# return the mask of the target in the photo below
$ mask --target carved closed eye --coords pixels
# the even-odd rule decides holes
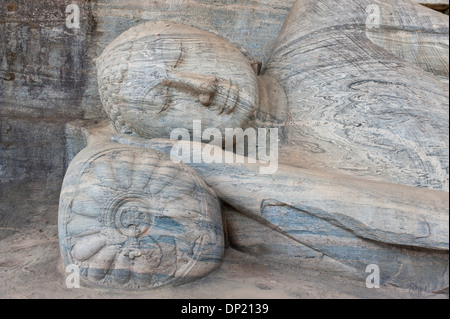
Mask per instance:
[[[181,41],[173,39],[160,38],[145,44],[142,54],[151,61],[163,68],[169,70],[173,68],[177,68],[182,61],[184,49]]]
[[[180,43],[180,54],[174,66],[173,67],[175,70],[182,62],[184,54],[184,50],[183,45],[184,44]]]
[[[143,109],[141,110],[145,112],[145,107],[148,102],[152,105],[157,105],[162,106],[160,110],[157,114],[163,113],[169,109],[172,104],[171,88],[161,83],[153,87],[147,89],[147,93],[143,96],[143,101],[147,101],[142,104]]]

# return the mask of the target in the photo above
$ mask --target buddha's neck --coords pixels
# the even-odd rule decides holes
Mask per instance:
[[[259,106],[255,122],[255,128],[278,128],[282,134],[287,122],[288,116],[288,106],[286,94],[283,88],[274,78],[264,75],[258,77],[260,99]]]

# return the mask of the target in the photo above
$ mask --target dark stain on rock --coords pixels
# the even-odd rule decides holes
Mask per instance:
[[[17,3],[15,2],[8,2],[7,5],[7,11],[10,12],[15,12],[17,11],[19,7]]]
[[[14,81],[15,79],[15,74],[12,72],[7,72],[2,75],[4,76],[1,76],[1,80],[2,79],[5,81]]]
[[[29,28],[32,29],[40,29],[40,27],[37,23],[31,22],[29,22]]]
[[[14,114],[19,115],[25,112],[35,118],[60,115],[70,118],[85,118],[83,100],[87,94],[95,94],[95,91],[86,89],[92,82],[94,66],[91,58],[95,53],[96,43],[94,38],[97,27],[95,12],[96,1],[84,0],[78,1],[81,13],[81,29],[67,29],[65,24],[67,16],[65,12],[66,6],[72,2],[63,0],[46,0],[26,2],[22,0],[7,0],[0,5],[0,15],[6,23],[0,25],[0,55],[0,62],[4,66],[0,73],[0,85],[14,84],[14,90],[4,90],[0,87],[0,98],[6,107],[2,110],[3,114]],[[20,92],[21,99],[18,105],[14,92]],[[51,103],[46,102],[50,96],[54,98]]]

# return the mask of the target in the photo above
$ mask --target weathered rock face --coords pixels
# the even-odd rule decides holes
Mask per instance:
[[[38,118],[53,118],[58,117],[69,119],[100,116],[100,112],[94,111],[96,103],[86,102],[86,98],[92,101],[95,90],[89,90],[89,83],[95,83],[93,64],[89,56],[88,49],[92,44],[91,40],[94,34],[95,22],[91,8],[87,1],[83,1],[80,5],[82,11],[80,29],[69,29],[66,25],[66,8],[69,2],[61,0],[27,1],[9,1],[1,0],[0,5],[0,44],[0,98],[2,102],[0,110],[0,116],[16,116]]]
[[[65,264],[78,266],[86,284],[122,288],[153,288],[168,284],[181,284],[201,278],[219,266],[223,255],[224,241],[220,205],[214,193],[193,170],[179,164],[175,164],[165,155],[155,151],[139,148],[114,144],[93,145],[82,151],[73,161],[66,175],[61,195],[59,217],[59,231],[61,250]]]
[[[42,180],[47,181],[48,188],[59,189],[66,167],[65,141],[62,124],[61,122],[42,122],[38,120],[31,121],[24,119],[12,119],[1,117],[0,122],[0,183],[19,183],[25,180],[31,180],[35,181]]]
[[[77,30],[68,29],[65,22],[67,14],[64,12],[69,2],[60,0],[28,1],[12,1],[0,0],[0,187],[3,193],[9,192],[11,183],[18,184],[31,182],[42,182],[47,190],[56,191],[60,190],[61,182],[68,164],[66,154],[66,139],[64,129],[66,123],[78,118],[90,118],[102,116],[97,104],[92,96],[98,96],[96,85],[90,89],[95,81],[95,69],[88,52],[95,25],[88,2],[79,2],[84,13],[81,17],[81,28]],[[57,202],[58,197],[48,197],[48,202]],[[12,227],[16,225],[1,223],[3,225]]]

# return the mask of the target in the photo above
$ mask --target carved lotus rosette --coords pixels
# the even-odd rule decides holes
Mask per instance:
[[[72,162],[66,175],[60,199],[59,226],[61,251],[66,265],[76,265],[80,268],[83,281],[87,284],[123,288],[153,288],[170,283],[180,284],[204,277],[219,266],[223,255],[224,244],[220,205],[214,193],[194,171],[182,164],[174,164],[166,155],[148,149],[112,144],[86,148]]]

